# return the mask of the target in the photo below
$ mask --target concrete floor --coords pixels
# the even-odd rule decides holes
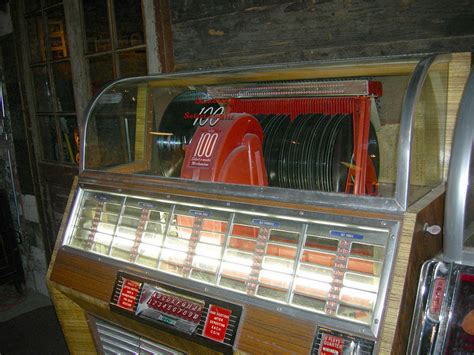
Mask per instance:
[[[50,298],[40,293],[30,289],[26,290],[24,295],[20,295],[16,290],[14,286],[10,284],[0,285],[0,322],[4,322],[24,313],[26,313],[38,308],[52,305]]]
[[[63,355],[69,354],[56,314],[49,297],[29,289],[25,291],[23,295],[18,293],[13,285],[0,285],[0,355],[27,355],[32,354]]]

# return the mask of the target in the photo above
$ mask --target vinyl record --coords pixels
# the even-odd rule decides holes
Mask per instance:
[[[313,190],[323,191],[322,178],[321,180],[322,172],[322,167],[320,159],[321,153],[321,149],[325,144],[323,135],[327,128],[328,120],[332,117],[329,115],[323,115],[321,118],[319,123],[314,131],[314,136],[311,143],[312,165],[311,171],[312,175],[311,180],[313,183]]]
[[[304,153],[307,148],[308,144],[308,133],[309,129],[314,123],[314,115],[305,115],[298,138],[299,143],[295,157],[296,164],[295,165],[295,173],[298,177],[297,186],[298,189],[306,189],[306,186],[308,177],[308,160]]]
[[[262,151],[263,149],[265,168],[266,166],[267,175],[269,175],[270,150],[271,139],[270,138],[271,136],[269,132],[271,131],[273,119],[276,115],[271,114],[269,115],[257,115],[255,116],[258,120],[262,128],[263,134]]]
[[[297,167],[298,174],[299,178],[299,184],[298,188],[303,189],[311,189],[309,180],[310,176],[310,154],[311,132],[314,125],[318,124],[321,115],[309,114],[305,116],[305,122],[302,128],[302,133],[300,136],[301,145],[300,143],[298,154],[296,158],[298,162]]]
[[[324,167],[325,165],[324,174],[324,191],[334,191],[334,185],[332,179],[332,175],[333,153],[335,142],[340,125],[344,118],[344,114],[336,114],[331,119],[331,125],[328,133],[328,137],[327,144],[324,148],[325,149],[324,158]]]
[[[152,158],[152,169],[153,173],[168,177],[179,177],[185,153],[184,146],[190,142],[196,129],[193,119],[184,119],[186,113],[199,113],[203,107],[221,107],[217,104],[210,104],[204,105],[196,104],[197,98],[204,101],[210,99],[209,95],[205,92],[193,91],[186,91],[176,96],[167,107],[164,112],[158,127],[153,127],[153,130],[159,132],[160,135],[154,136],[154,144]]]
[[[269,140],[267,150],[268,148],[267,160],[268,158],[268,163],[266,163],[268,180],[270,186],[282,186],[282,180],[283,176],[280,172],[280,157],[282,150],[282,145],[286,132],[289,128],[290,124],[290,119],[288,115],[282,115],[276,115],[272,118],[272,122],[268,132]]]
[[[327,168],[326,171],[327,191],[335,191],[335,184],[333,179],[334,149],[339,130],[341,125],[344,121],[347,115],[339,114],[334,117],[334,124],[331,130],[327,148],[328,151],[326,155],[326,164]]]
[[[322,133],[321,142],[321,146],[319,150],[320,178],[322,189],[322,191],[330,191],[329,175],[328,171],[330,167],[330,152],[329,148],[330,142],[334,128],[339,119],[339,115],[334,115],[326,120],[325,124],[325,128]]]
[[[278,173],[280,185],[281,187],[292,188],[291,182],[291,178],[289,176],[289,167],[288,169],[289,161],[289,150],[292,143],[292,136],[295,128],[294,119],[287,127],[282,136],[280,147],[278,163]]]
[[[352,115],[348,114],[329,115],[325,114],[306,114],[298,115],[292,122],[288,115],[280,114],[278,115],[257,115],[264,132],[263,150],[266,169],[270,186],[298,189],[340,192],[344,192],[349,168],[353,163],[353,130]],[[371,124],[369,134],[368,154],[374,165],[377,175],[379,170],[379,157],[378,144],[374,129]]]
[[[353,153],[354,148],[353,141],[353,121],[351,115],[346,115],[338,130],[332,151],[332,177],[333,191],[338,192],[344,192],[348,173],[348,165],[352,165],[355,164]],[[376,133],[372,123],[370,123],[368,145],[368,159],[372,160],[377,177],[379,173],[379,151]]]
[[[289,162],[287,166],[290,183],[290,188],[300,188],[300,175],[298,169],[298,162],[299,164],[298,155],[299,151],[302,145],[304,145],[304,141],[302,141],[300,137],[306,122],[306,115],[298,115],[292,123],[293,127],[293,132],[291,138],[291,143],[289,147],[288,154],[288,162]]]
[[[344,192],[348,173],[348,165],[353,164],[353,132],[352,115],[346,115],[339,126],[334,140],[331,159],[332,163],[331,173],[332,181],[333,191],[338,192]]]

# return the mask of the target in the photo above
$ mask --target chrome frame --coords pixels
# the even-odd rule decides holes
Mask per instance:
[[[465,88],[458,115],[453,141],[446,196],[445,213],[444,244],[444,256],[447,260],[459,263],[474,265],[474,252],[464,250],[464,236],[465,211],[469,179],[469,174],[474,174],[474,171],[469,171],[474,135],[474,71],[471,71],[468,81]]]
[[[451,273],[450,273],[452,265],[448,264],[436,259],[431,259],[424,263],[421,270],[420,277],[412,321],[410,335],[407,347],[407,354],[424,354],[433,353],[440,330],[440,324],[447,315],[440,311],[439,319],[432,319],[429,314],[429,305],[432,298],[432,286],[436,277],[442,277],[446,278],[446,284],[443,295],[443,303],[448,294],[450,282]]]
[[[243,197],[250,197],[263,200],[270,200],[284,202],[292,202],[312,205],[338,207],[371,211],[402,212],[407,209],[408,199],[410,164],[413,124],[416,105],[431,65],[449,59],[450,55],[432,55],[425,57],[419,61],[413,72],[405,95],[400,125],[396,184],[394,198],[379,197],[357,196],[345,194],[295,190],[283,188],[247,186],[219,183],[213,183],[155,176],[151,179],[140,175],[140,180],[147,184],[173,187],[188,191],[198,191],[203,193]],[[81,175],[89,171],[99,174],[105,178],[109,176],[113,179],[137,179],[137,175],[127,175],[85,168],[85,152],[88,118],[102,95],[109,89],[117,84],[176,78],[190,76],[220,75],[225,76],[254,71],[284,70],[290,68],[307,68],[311,66],[344,66],[376,63],[380,64],[412,60],[420,60],[419,56],[405,56],[401,57],[361,59],[355,61],[324,61],[299,64],[275,65],[251,67],[242,67],[224,71],[216,70],[197,72],[179,73],[122,79],[115,81],[104,87],[102,91],[95,96],[86,110],[84,125],[80,131],[84,133],[81,142],[81,156],[79,170]]]
[[[461,282],[460,275],[464,273],[474,274],[474,269],[470,266],[453,263],[451,269],[450,276],[446,288],[454,291],[445,293],[446,301],[443,301],[443,306],[441,310],[442,317],[439,332],[443,336],[438,338],[439,339],[434,350],[434,354],[446,353],[446,348],[449,344],[448,343],[450,326],[453,320],[454,307],[457,305],[458,297],[460,290],[459,286]]]
[[[421,273],[415,307],[407,350],[407,354],[444,354],[448,345],[448,333],[450,326],[453,321],[452,316],[459,294],[460,274],[465,273],[474,274],[474,269],[470,266],[462,265],[455,263],[445,262],[438,259],[431,259],[424,263]],[[443,295],[443,299],[438,320],[432,318],[429,314],[429,310],[433,289],[434,280],[438,277],[443,277],[447,280]]]
[[[414,118],[417,104],[430,68],[434,64],[444,60],[446,56],[433,56],[435,55],[424,58],[420,61],[411,76],[404,98],[401,117],[398,150],[398,159],[395,198],[402,210],[406,210],[408,206],[408,198],[412,142],[413,140],[413,134]]]
[[[205,207],[206,209],[230,211],[248,215],[263,216],[300,222],[309,222],[323,224],[329,226],[349,226],[355,230],[366,231],[370,234],[381,232],[387,235],[384,243],[376,245],[385,245],[385,254],[376,303],[373,310],[372,324],[366,325],[341,318],[335,318],[293,306],[251,296],[197,281],[189,278],[184,278],[157,270],[126,262],[103,255],[85,251],[68,246],[74,224],[79,212],[80,202],[84,192],[84,186],[79,186],[71,209],[69,214],[68,227],[63,237],[61,249],[70,253],[109,264],[123,270],[124,265],[129,265],[140,271],[145,275],[161,282],[194,292],[210,295],[240,304],[248,304],[264,308],[271,311],[308,320],[323,326],[376,340],[379,335],[383,314],[388,293],[388,288],[398,244],[398,235],[401,223],[394,221],[385,221],[345,216],[330,215],[314,212],[301,216],[297,211],[261,206],[257,207],[239,203],[230,204],[224,201],[208,201],[201,199],[161,194],[141,196],[131,191],[123,192],[120,188],[114,191],[100,190],[101,186],[96,185],[93,191],[161,202],[183,204],[194,207]],[[380,239],[380,236],[369,235],[370,240]],[[88,191],[92,186],[86,186]]]

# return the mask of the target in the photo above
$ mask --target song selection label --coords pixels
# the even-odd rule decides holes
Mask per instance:
[[[90,233],[88,235],[86,246],[86,250],[91,250],[95,239],[95,235],[97,232],[98,227],[104,207],[105,203],[105,199],[103,198],[99,199],[99,197],[97,200],[97,204],[95,209],[94,216],[92,220],[92,224]]]
[[[196,251],[197,244],[199,240],[200,233],[202,229],[203,220],[203,216],[199,214],[195,214],[194,221],[190,237],[186,258],[184,262],[183,269],[183,276],[188,277],[192,267],[193,258],[194,258]]]
[[[351,246],[351,242],[344,240],[339,240],[333,271],[333,278],[329,292],[328,297],[325,308],[325,312],[332,315],[336,313],[339,302],[340,293],[342,288],[344,276],[347,267],[348,257],[350,250]]]
[[[269,238],[270,230],[267,226],[264,226],[259,229],[259,233],[256,241],[256,245],[253,257],[252,268],[247,280],[246,293],[249,294],[254,295],[256,291],[257,286],[259,277],[262,267],[263,258],[265,253],[266,246]]]
[[[135,262],[138,255],[138,249],[141,243],[142,238],[145,228],[147,222],[148,222],[150,214],[150,209],[145,207],[142,210],[137,228],[135,232],[135,236],[134,243],[131,250],[130,257],[129,261],[133,263]]]

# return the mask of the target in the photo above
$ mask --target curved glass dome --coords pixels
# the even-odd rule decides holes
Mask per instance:
[[[262,187],[267,196],[288,195],[287,189],[306,192],[312,191],[371,196],[395,200],[391,205],[403,209],[444,181],[447,115],[448,59],[430,57],[424,60],[387,61],[365,64],[354,70],[356,63],[324,64],[300,67],[262,68],[222,73],[185,74],[125,79],[108,85],[93,101],[87,116],[83,146],[82,170],[165,178],[237,185],[251,185]],[[237,187],[243,191],[251,191],[244,187]]]

